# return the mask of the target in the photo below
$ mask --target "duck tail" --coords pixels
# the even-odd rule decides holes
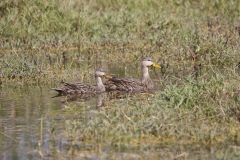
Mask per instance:
[[[58,94],[57,96],[60,96],[64,94],[64,91],[62,89],[58,88],[51,88],[51,90],[53,90],[59,93]]]

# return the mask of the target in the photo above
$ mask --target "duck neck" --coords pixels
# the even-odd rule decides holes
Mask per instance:
[[[144,82],[145,84],[146,80],[150,79],[149,70],[148,72],[148,67],[142,66],[142,79],[141,80],[143,84]]]
[[[152,88],[153,87],[153,83],[150,77],[148,67],[144,66],[142,66],[142,77],[141,82],[145,85],[146,85],[147,88]]]
[[[102,81],[101,77],[97,76],[96,77],[96,81],[97,85],[96,83],[97,87],[97,90],[101,92],[104,92],[105,91],[105,87]]]

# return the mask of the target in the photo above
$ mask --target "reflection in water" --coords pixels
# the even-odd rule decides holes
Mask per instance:
[[[85,102],[89,101],[93,102],[96,101],[95,105],[98,109],[98,107],[103,107],[105,103],[104,104],[107,95],[106,94],[105,92],[101,93],[97,93],[99,94],[89,96],[89,95],[86,96],[82,95],[78,95],[74,94],[76,95],[60,96],[54,96],[51,98],[56,98],[61,99],[60,101],[64,104],[71,102],[81,102],[79,101]]]
[[[96,106],[97,107],[103,107],[105,103],[106,93],[101,93],[97,95]]]
[[[75,143],[73,147],[67,140],[63,138],[65,123],[68,120],[64,115],[54,115],[63,109],[65,104],[71,102],[69,101],[83,102],[83,106],[93,106],[90,108],[95,109],[104,106],[106,95],[105,93],[99,94],[93,97],[88,97],[88,99],[84,99],[83,97],[74,96],[68,97],[60,97],[52,98],[55,92],[50,92],[49,86],[43,87],[30,87],[26,86],[22,87],[10,86],[4,86],[1,91],[0,98],[0,159],[34,159],[34,157],[49,156],[54,156],[53,153],[67,153],[69,150],[76,149]],[[70,119],[74,118],[73,116],[68,119]]]
[[[202,158],[206,159],[211,158],[211,152],[217,148],[205,148],[198,145],[194,146],[187,146],[183,148],[180,146],[160,146],[152,150],[139,150],[139,147],[134,148],[130,148],[117,149],[112,146],[103,146],[97,142],[92,143],[84,141],[80,137],[78,141],[74,133],[67,133],[69,137],[75,137],[72,139],[65,139],[65,132],[75,118],[75,114],[82,112],[79,121],[83,123],[94,118],[95,113],[100,111],[99,108],[105,105],[106,101],[115,97],[120,98],[128,97],[130,95],[106,95],[106,93],[100,94],[87,100],[79,99],[76,97],[70,97],[73,99],[65,99],[67,104],[71,100],[78,100],[76,107],[80,109],[78,112],[71,115],[64,115],[64,104],[60,101],[65,97],[54,98],[50,98],[54,95],[49,90],[50,86],[43,87],[33,87],[25,86],[21,87],[11,86],[4,86],[0,91],[0,160],[6,160],[45,159],[112,159],[113,156],[116,159],[148,159],[145,157],[153,157],[149,159],[157,159],[161,156],[166,156],[167,153],[172,153],[182,158],[186,157],[191,150],[193,156],[195,153],[207,153],[207,156],[203,154]],[[70,131],[75,129],[73,128],[68,130]]]
[[[27,154],[36,148],[40,137],[39,126],[41,117],[44,116],[48,117],[48,113],[55,110],[55,109],[59,109],[59,102],[57,101],[51,100],[48,93],[48,89],[43,89],[40,87],[34,87],[30,88],[27,86],[22,87],[8,86],[4,86],[1,91],[0,100],[0,125],[1,123],[0,132],[1,145],[0,148],[0,159],[25,159],[29,158]],[[46,137],[48,128],[45,128],[44,131]],[[43,122],[48,124],[48,121]]]

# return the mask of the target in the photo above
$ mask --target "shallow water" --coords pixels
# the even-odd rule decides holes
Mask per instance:
[[[121,146],[116,148],[112,146],[102,146],[96,142],[94,143],[89,143],[81,141],[73,143],[70,139],[65,139],[61,136],[63,133],[68,121],[73,119],[74,117],[64,114],[65,103],[62,103],[63,98],[50,98],[55,94],[49,90],[50,86],[41,87],[39,86],[27,86],[5,85],[1,88],[0,101],[0,159],[5,160],[45,159],[128,159],[143,159],[147,158],[156,159],[160,157],[166,157],[171,158],[171,155],[175,155],[180,158],[195,159],[218,159],[218,151],[220,155],[224,153],[234,154],[234,146],[223,144],[218,146],[204,147],[200,145],[188,146],[169,145],[157,146],[150,148],[145,148],[141,146],[137,147],[133,147]],[[76,102],[76,105],[83,106],[88,106],[89,109],[96,110],[96,102],[97,98],[92,98],[92,99],[82,103],[80,101]]]
[[[40,131],[41,117],[47,117],[49,112],[60,109],[59,102],[54,100],[50,98],[48,88],[21,86],[23,87],[9,86],[5,86],[1,88],[0,103],[0,116],[1,114],[0,122],[1,126],[0,130],[1,144],[0,148],[1,154],[1,159],[27,159],[28,153],[33,151],[37,146],[39,140],[41,140]],[[43,123],[46,123],[44,132],[43,134],[45,138],[43,139],[47,139],[47,125],[51,124],[50,120]]]
[[[207,147],[196,144],[194,146],[190,145],[183,146],[173,145],[154,146],[145,148],[144,146],[119,146],[103,145],[97,142],[85,142],[81,140],[72,142],[70,139],[66,139],[61,135],[65,134],[68,122],[74,119],[74,116],[65,113],[66,106],[66,97],[51,98],[56,94],[49,89],[58,85],[56,84],[53,86],[39,86],[35,85],[4,84],[0,89],[0,159],[5,160],[45,159],[128,159],[159,159],[160,156],[163,159],[218,159],[218,156],[223,157],[222,153],[226,153],[235,158],[239,156],[239,148],[234,148],[234,146],[223,144],[216,146]],[[85,100],[74,97],[68,98],[68,101],[75,100],[73,103],[78,107],[87,108],[87,110],[94,110],[97,112],[99,108],[95,107],[99,100],[98,96]],[[131,69],[127,68],[127,74],[124,65],[120,65],[123,67],[107,67],[113,73],[117,73],[122,76],[129,75],[139,76],[139,73],[135,73],[135,68]],[[156,80],[158,75],[152,73],[152,77]],[[235,149],[237,151],[238,155],[235,155]]]

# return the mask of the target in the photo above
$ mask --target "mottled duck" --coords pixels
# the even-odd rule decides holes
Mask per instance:
[[[107,76],[105,72],[101,69],[97,69],[95,72],[96,85],[92,85],[79,83],[74,83],[60,82],[64,85],[60,88],[54,88],[52,89],[58,92],[58,96],[67,95],[80,95],[78,96],[85,95],[93,95],[104,92],[106,91],[105,87],[102,81],[102,77],[103,77]]]
[[[111,91],[128,92],[150,92],[154,90],[154,86],[153,82],[150,77],[149,72],[149,67],[161,68],[160,67],[160,65],[153,62],[151,58],[147,57],[142,60],[141,65],[142,76],[141,79],[127,78],[118,78],[114,77],[110,78],[109,79],[104,85],[105,85],[107,91]]]

